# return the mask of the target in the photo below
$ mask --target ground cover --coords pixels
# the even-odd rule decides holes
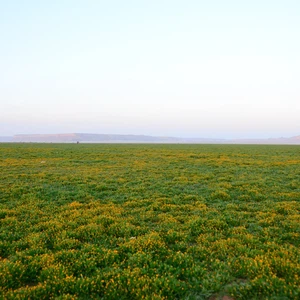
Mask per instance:
[[[300,146],[204,145],[134,145],[78,144],[0,144],[0,299],[223,299],[300,299]]]

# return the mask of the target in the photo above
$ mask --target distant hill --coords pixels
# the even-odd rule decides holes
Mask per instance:
[[[104,142],[102,143],[109,142],[115,143],[122,142],[178,142],[182,139],[167,137],[158,137],[142,135],[130,135],[108,134],[99,134],[77,133],[71,133],[67,134],[40,134],[24,135],[26,134],[18,135],[13,136],[13,142],[67,142],[65,143],[72,142]]]
[[[284,138],[254,139],[216,139],[194,138],[163,137],[140,135],[103,134],[75,133],[67,133],[65,134],[19,134],[12,137],[0,137],[0,142],[25,142],[68,143],[82,142],[85,143],[174,143],[217,144],[300,144],[300,135],[288,138]]]
[[[0,142],[12,142],[13,141],[13,137],[11,136],[3,136],[5,137],[0,136]]]

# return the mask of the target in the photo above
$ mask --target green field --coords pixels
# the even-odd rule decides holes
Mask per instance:
[[[68,144],[0,144],[0,299],[223,299],[300,299],[300,146],[209,145],[144,145]]]

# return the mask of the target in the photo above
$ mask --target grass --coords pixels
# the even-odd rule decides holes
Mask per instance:
[[[300,146],[204,145],[123,145],[89,144],[0,144],[0,299],[221,299],[225,296],[235,299],[300,299]]]

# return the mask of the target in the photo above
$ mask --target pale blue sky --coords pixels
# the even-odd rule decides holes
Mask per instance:
[[[70,132],[146,134],[166,136],[234,138],[239,137],[271,137],[300,135],[300,0],[204,1],[199,0],[103,1],[52,0],[48,1],[10,1],[0,0],[0,135],[10,135],[18,133],[59,133]]]

